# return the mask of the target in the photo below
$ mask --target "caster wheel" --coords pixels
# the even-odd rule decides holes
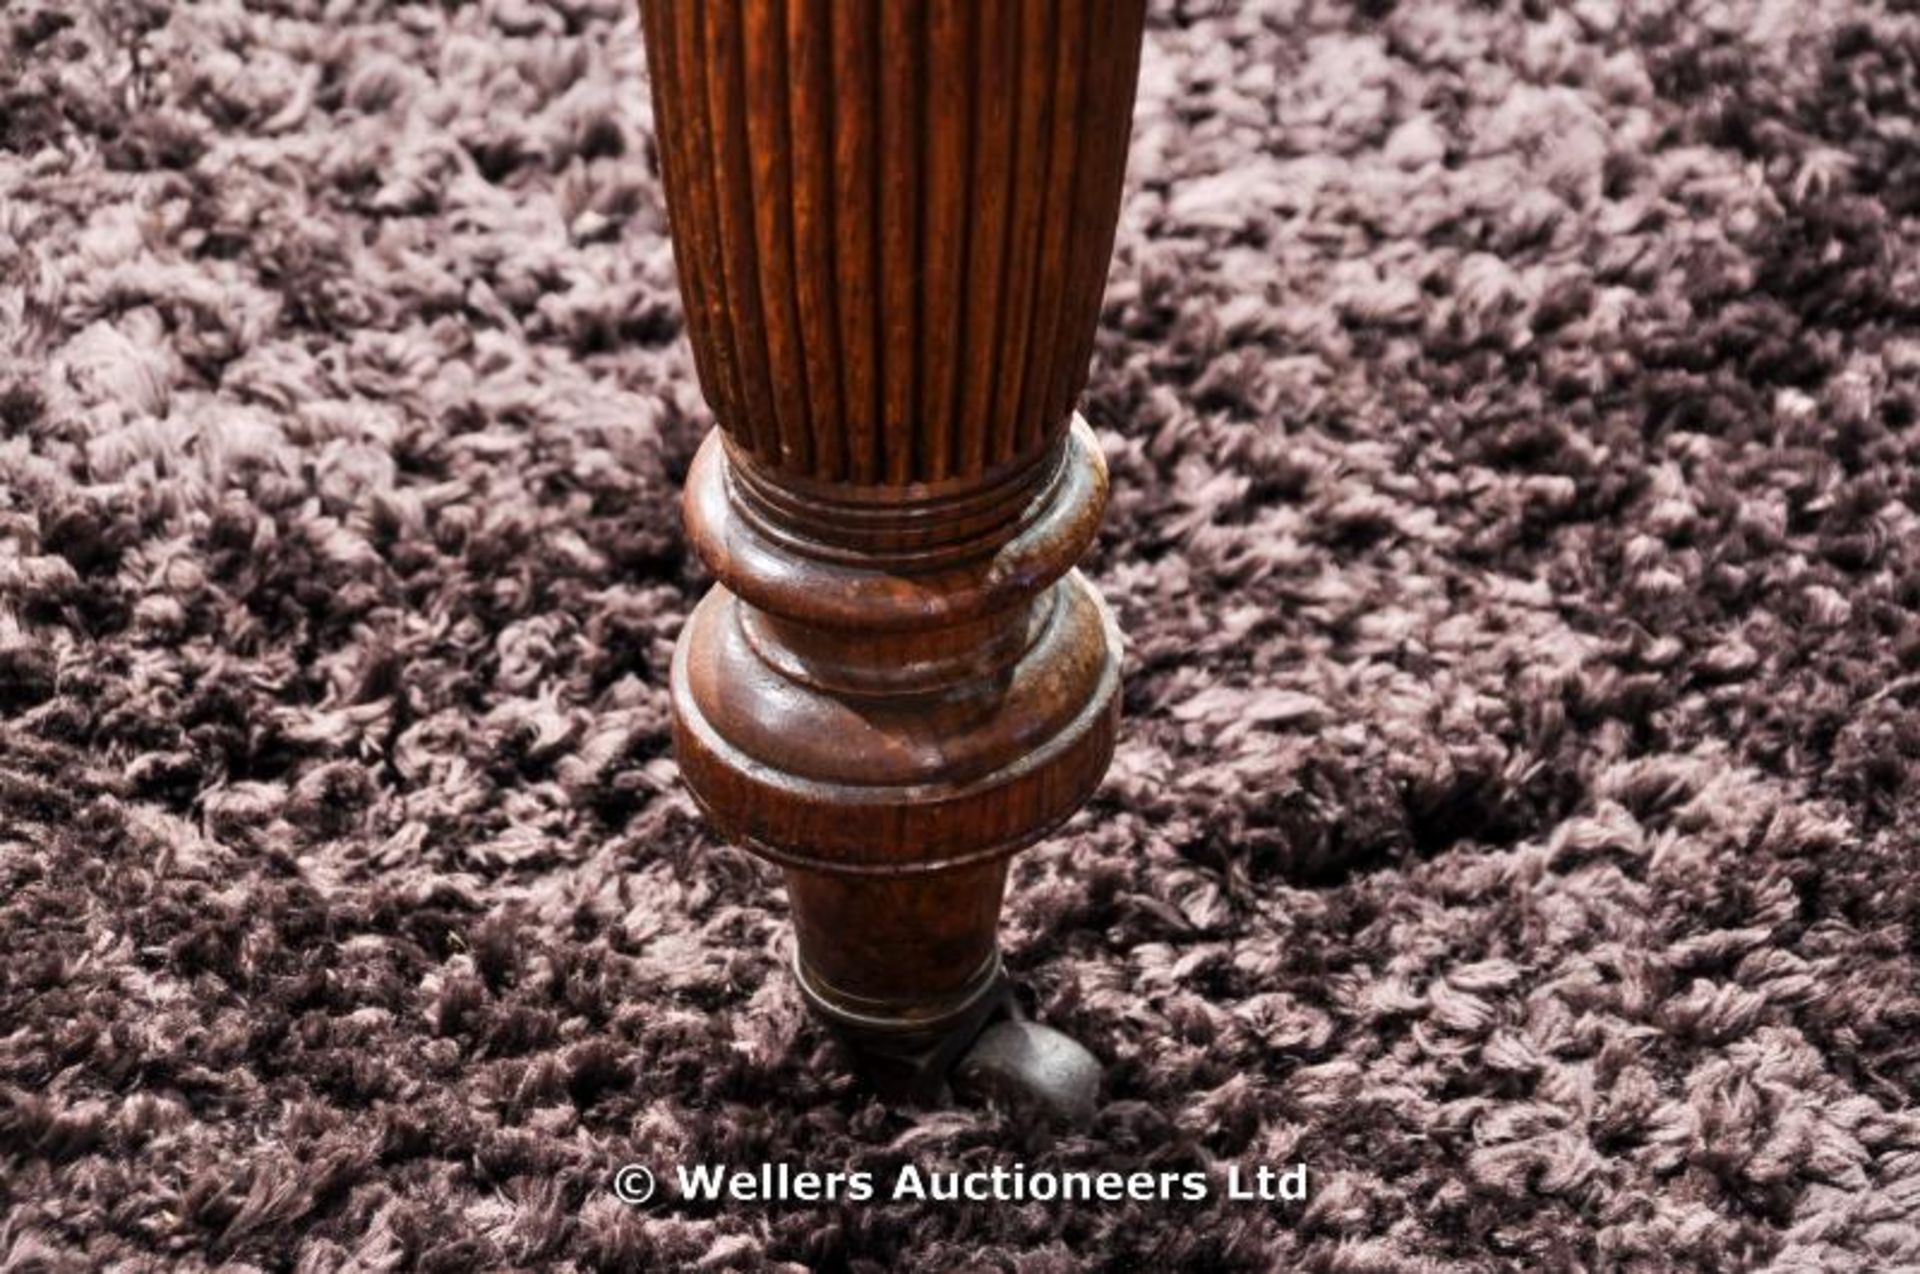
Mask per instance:
[[[1072,1038],[1052,1028],[1030,1020],[1016,1017],[999,1021],[984,1030],[953,1068],[953,1083],[959,1090],[1004,1103],[1011,1109],[1040,1118],[1058,1127],[1077,1128],[1090,1124],[1097,1110],[1101,1068],[1092,1054]]]

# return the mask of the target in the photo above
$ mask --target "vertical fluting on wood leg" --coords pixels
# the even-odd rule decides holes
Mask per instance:
[[[677,754],[688,786],[718,828],[785,866],[799,942],[798,976],[816,1010],[870,1044],[925,1040],[969,1018],[998,975],[994,935],[1009,855],[1064,820],[1095,788],[1111,756],[1118,709],[1117,640],[1100,599],[1072,567],[1094,536],[1107,487],[1098,447],[1070,410],[1084,382],[1118,208],[1145,0],[644,0],[642,12],[671,228],[699,379],[718,422],[689,475],[685,510],[694,547],[720,580],[681,634],[672,675]]]

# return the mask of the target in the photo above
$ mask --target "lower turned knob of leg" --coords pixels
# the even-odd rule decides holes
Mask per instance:
[[[763,525],[761,509],[733,501],[762,478],[719,439],[704,446],[688,480],[694,542],[725,581],[693,613],[677,647],[671,679],[677,758],[690,790],[717,826],[784,868],[797,939],[796,973],[810,1008],[850,1042],[869,1085],[890,1099],[923,1106],[946,1101],[954,1062],[1003,1010],[996,936],[1010,856],[1069,817],[1096,788],[1112,754],[1119,710],[1119,642],[1102,602],[1071,564],[1091,538],[1107,479],[1096,439],[1078,423],[987,504],[1009,516],[987,547],[965,537],[942,570],[869,553],[870,565],[807,554]],[[1050,1119],[1082,1117],[1099,1070],[1072,1041],[1030,1025],[999,1031],[976,1069],[984,1087],[1034,1102]],[[920,494],[818,521],[894,525],[897,535],[925,539],[934,516],[954,517],[954,497]]]

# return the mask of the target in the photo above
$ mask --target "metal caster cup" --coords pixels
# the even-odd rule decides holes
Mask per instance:
[[[1088,1127],[1096,1114],[1102,1069],[1091,1053],[1071,1037],[1055,1029],[1022,1016],[1008,1016],[989,1025],[959,1059],[951,1078],[957,1091],[994,1101],[1017,1113],[1035,1117],[1058,1128],[1073,1129]]]
[[[945,1106],[957,1099],[998,1104],[1017,1117],[1062,1130],[1088,1126],[1097,1112],[1102,1068],[1092,1054],[1070,1036],[1029,1018],[995,964],[992,983],[938,1037],[877,1031],[873,1022],[835,1021],[853,1049],[856,1067],[865,1081],[889,1101],[921,1107]]]

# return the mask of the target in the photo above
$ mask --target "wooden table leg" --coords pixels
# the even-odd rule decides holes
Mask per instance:
[[[672,233],[699,378],[718,423],[689,473],[685,510],[693,544],[719,580],[680,636],[671,685],[683,777],[717,828],[784,866],[797,933],[799,983],[812,1007],[878,1062],[946,1057],[973,1035],[1002,995],[995,933],[1010,854],[1056,827],[1095,789],[1111,757],[1118,716],[1117,640],[1102,602],[1073,567],[1095,535],[1107,485],[1099,447],[1071,409],[1084,384],[1120,199],[1145,0],[643,0],[644,30]]]

